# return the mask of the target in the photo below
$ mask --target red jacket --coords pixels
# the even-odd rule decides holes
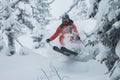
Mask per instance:
[[[64,35],[70,33],[70,29],[73,32],[77,33],[77,35],[79,35],[75,24],[73,23],[71,25],[69,25],[69,27],[67,25],[62,26],[62,25],[59,25],[55,33],[50,38],[51,41],[53,40],[60,35],[60,37],[59,38],[60,43],[63,45],[64,44],[63,40],[64,40]],[[60,34],[61,34],[61,35]]]

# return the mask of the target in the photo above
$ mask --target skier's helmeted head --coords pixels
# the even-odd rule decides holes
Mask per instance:
[[[69,20],[70,19],[68,14],[66,12],[62,17],[62,23],[64,24],[68,24]]]

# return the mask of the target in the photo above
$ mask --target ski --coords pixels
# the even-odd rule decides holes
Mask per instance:
[[[73,55],[77,56],[79,54],[75,52],[64,47],[58,48],[57,46],[53,46],[53,50],[54,50],[67,56]]]
[[[69,53],[76,56],[79,54],[71,50],[64,47],[61,47],[61,50]]]
[[[70,53],[63,51],[59,48],[57,46],[53,46],[53,50],[54,50],[67,56],[70,56]]]

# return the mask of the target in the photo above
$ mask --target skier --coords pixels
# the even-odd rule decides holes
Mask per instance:
[[[70,39],[69,40],[70,42],[75,42],[76,40],[80,40],[79,34],[77,30],[76,25],[73,23],[73,21],[69,18],[69,15],[66,13],[62,16],[62,24],[58,26],[58,28],[57,29],[56,32],[50,38],[45,41],[48,43],[56,38],[59,36],[59,41],[61,45],[64,46],[64,39],[65,39],[65,34],[71,34]],[[60,36],[59,36],[60,35]]]

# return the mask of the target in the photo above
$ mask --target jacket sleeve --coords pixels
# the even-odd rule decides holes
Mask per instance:
[[[50,38],[50,40],[54,40],[57,36],[58,37],[61,32],[61,26],[58,26],[57,30],[56,31]]]
[[[75,35],[79,35],[79,34],[76,26],[73,22],[72,25],[71,24],[73,31],[77,34]]]

